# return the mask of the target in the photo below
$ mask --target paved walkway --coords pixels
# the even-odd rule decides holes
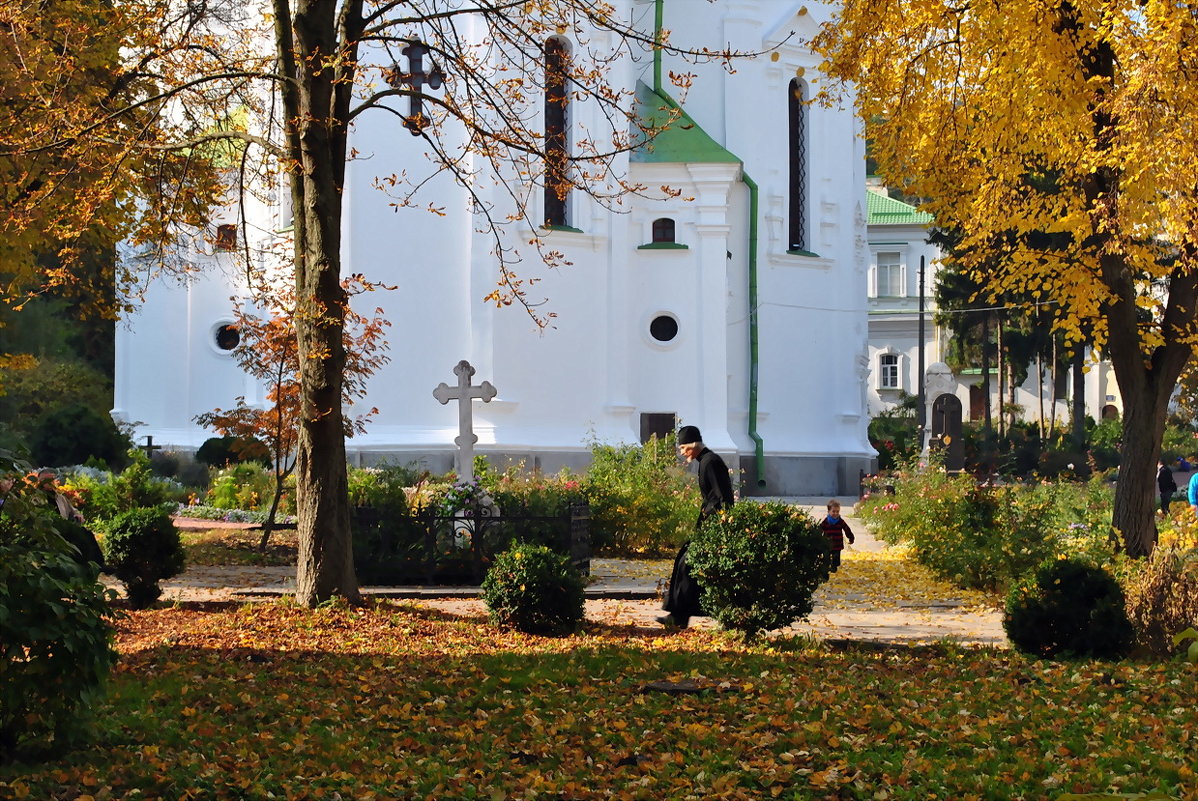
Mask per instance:
[[[814,611],[807,620],[794,624],[789,630],[828,639],[916,644],[947,640],[961,643],[1006,647],[1000,611],[959,597],[891,599],[884,586],[861,587],[864,571],[894,557],[887,545],[875,539],[861,521],[846,513],[857,540],[845,553],[840,575],[817,592]],[[661,614],[660,601],[672,560],[593,559],[591,565],[591,582],[586,590],[587,617],[616,625],[658,626],[654,619]],[[175,579],[163,582],[164,600],[264,599],[294,593],[294,567],[192,567]],[[477,616],[487,614],[476,587],[411,587],[363,587],[363,593],[370,597],[403,598],[450,613]],[[827,498],[784,498],[814,514],[823,512]],[[699,618],[693,622],[698,629],[716,626],[712,620]],[[856,498],[840,498],[845,511],[851,510]]]

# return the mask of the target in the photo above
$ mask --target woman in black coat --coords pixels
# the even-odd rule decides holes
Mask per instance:
[[[722,458],[704,445],[698,427],[684,426],[679,429],[677,443],[679,451],[688,461],[697,463],[699,488],[702,496],[702,505],[696,525],[696,531],[707,518],[732,504],[734,499],[728,468]],[[690,544],[688,540],[677,553],[663,608],[670,614],[657,618],[658,622],[668,626],[688,627],[690,617],[704,615],[700,602],[700,590],[696,581],[691,577],[687,561],[687,552]]]

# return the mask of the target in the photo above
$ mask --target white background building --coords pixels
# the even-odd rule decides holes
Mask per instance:
[[[924,368],[945,360],[949,331],[934,324],[936,278],[941,252],[926,240],[931,216],[886,195],[884,187],[876,186],[866,191],[870,258],[868,292],[870,382],[869,413],[871,417],[896,406],[904,395],[919,394],[919,332],[920,262],[924,263]],[[1028,421],[1043,418],[1064,426],[1070,418],[1069,397],[1073,385],[1066,365],[1061,364],[1059,380],[1054,381],[1048,364],[1040,375],[1032,364],[1027,379],[1015,389],[1014,402],[1023,410],[1018,417]],[[1122,403],[1111,365],[1104,361],[1090,364],[1085,375],[1085,405],[1087,414],[1095,419],[1122,414]],[[958,371],[956,396],[962,401],[963,419],[980,421],[984,416],[981,370],[976,367]],[[999,409],[997,364],[991,366],[990,404],[995,417]],[[1005,390],[1003,403],[1011,402],[1009,391]]]

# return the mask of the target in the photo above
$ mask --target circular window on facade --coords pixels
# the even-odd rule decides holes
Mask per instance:
[[[216,328],[214,334],[214,343],[218,350],[227,352],[235,350],[240,341],[240,334],[238,328],[231,324],[223,324]]]
[[[667,315],[659,315],[652,320],[649,327],[650,334],[656,340],[660,342],[669,342],[676,338],[679,329],[677,320],[671,316]]]

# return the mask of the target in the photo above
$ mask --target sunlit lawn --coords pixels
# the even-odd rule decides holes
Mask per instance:
[[[1198,751],[1197,671],[1189,664],[1035,662],[1008,651],[884,648],[832,649],[807,640],[782,640],[751,648],[710,630],[676,633],[592,625],[580,636],[556,640],[500,632],[482,620],[453,619],[393,602],[355,610],[335,607],[309,611],[282,602],[256,605],[170,606],[134,614],[120,624],[122,660],[100,715],[97,745],[45,763],[0,765],[0,798],[429,799],[767,798],[806,799],[1054,799],[1067,792],[1165,792],[1170,798],[1198,799],[1193,757]],[[701,692],[678,695],[644,689],[659,681],[693,681]]]

